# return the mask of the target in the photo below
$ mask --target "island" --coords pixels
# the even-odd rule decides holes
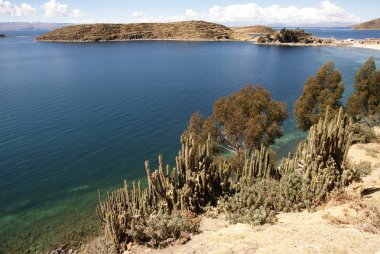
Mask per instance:
[[[294,46],[292,45],[301,46],[318,46],[331,44],[332,42],[331,40],[323,39],[316,37],[311,34],[306,32],[302,29],[288,29],[284,28],[279,31],[274,31],[276,32],[266,34],[258,37],[257,42],[258,44],[273,45],[287,45]]]
[[[5,36],[5,34],[0,34],[0,38],[4,38]]]
[[[380,28],[380,18],[378,18],[373,20],[372,20],[362,23],[355,25],[351,28],[354,30],[379,30]]]
[[[86,24],[63,27],[47,33],[36,38],[37,41],[50,42],[87,42],[110,41],[152,40],[172,40],[195,41],[224,41],[229,40],[234,41],[249,40],[253,37],[237,32],[232,29],[222,25],[203,21],[183,21],[181,22],[159,23],[142,23],[120,24]]]

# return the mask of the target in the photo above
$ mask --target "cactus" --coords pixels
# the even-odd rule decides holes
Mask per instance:
[[[241,176],[243,180],[247,180],[267,178],[271,178],[278,179],[280,175],[278,169],[273,165],[266,147],[261,144],[260,150],[253,151],[250,158],[246,153],[245,163],[243,169],[242,176]]]
[[[163,157],[159,156],[159,168],[147,176],[150,183],[150,187],[159,198],[164,202],[169,214],[176,210],[188,210],[197,213],[202,212],[204,207],[209,204],[215,206],[219,196],[227,194],[231,191],[230,175],[231,171],[229,165],[226,163],[215,164],[210,152],[211,144],[210,136],[205,144],[197,146],[192,136],[185,138],[181,138],[182,148],[176,159],[176,167],[171,170],[168,164],[166,168],[166,173],[164,172]],[[146,163],[146,171],[150,173],[149,163]]]
[[[340,187],[350,182],[347,177],[351,175],[348,168],[346,167],[345,162],[348,150],[351,143],[351,130],[350,132],[351,121],[348,116],[344,113],[342,107],[335,116],[331,116],[327,108],[326,117],[320,120],[317,124],[312,126],[306,139],[299,144],[295,154],[283,160],[279,167],[280,174],[300,173],[303,177],[303,186],[304,198],[307,200],[322,200],[326,198],[327,193],[332,191],[335,187]]]
[[[264,146],[259,150],[254,151],[251,156],[246,155],[245,165],[241,170],[232,168],[226,161],[216,163],[211,152],[212,144],[210,135],[205,144],[197,144],[192,136],[181,137],[181,149],[176,158],[176,167],[171,169],[168,164],[164,170],[164,161],[161,154],[158,159],[159,164],[157,169],[151,172],[149,161],[144,162],[147,176],[147,188],[142,189],[140,182],[133,182],[131,190],[125,180],[124,187],[107,194],[106,200],[102,201],[99,190],[99,203],[96,209],[97,215],[104,225],[106,235],[114,240],[115,244],[124,244],[132,241],[139,228],[143,228],[146,221],[150,218],[151,214],[165,214],[169,215],[184,210],[200,214],[207,205],[216,206],[218,199],[222,196],[229,196],[237,191],[237,183],[254,179],[268,178],[278,176],[278,172],[274,167]]]
[[[160,216],[167,218],[175,217],[183,211],[188,211],[199,214],[203,212],[206,206],[216,206],[221,197],[230,197],[228,203],[224,205],[225,211],[232,214],[236,221],[242,220],[257,224],[272,221],[274,213],[281,211],[299,210],[325,200],[330,191],[346,185],[355,177],[345,165],[345,160],[351,139],[350,127],[351,121],[340,109],[338,114],[333,117],[327,112],[325,118],[311,128],[307,140],[301,141],[295,154],[283,160],[277,169],[273,164],[267,150],[264,146],[250,154],[246,154],[243,168],[233,168],[228,162],[224,161],[218,163],[214,160],[214,156],[210,150],[213,144],[210,135],[205,144],[197,144],[192,136],[181,136],[181,149],[176,158],[176,167],[164,166],[164,160],[162,156],[158,157],[158,169],[151,171],[148,160],[144,163],[147,176],[147,188],[142,188],[141,183],[133,181],[131,188],[125,180],[124,187],[107,194],[106,200],[102,201],[99,190],[99,203],[96,210],[99,218],[103,222],[106,235],[113,239],[116,245],[125,244],[131,241],[144,241],[144,228],[149,227],[146,221],[156,221],[151,217]]]

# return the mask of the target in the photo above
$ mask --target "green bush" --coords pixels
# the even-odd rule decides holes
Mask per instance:
[[[280,180],[268,179],[264,179],[253,182],[248,181],[242,184],[238,193],[233,196],[228,198],[221,203],[221,207],[227,214],[228,219],[233,223],[249,223],[253,225],[259,225],[267,223],[271,223],[276,220],[275,215],[279,212],[283,211],[287,212],[292,211],[299,211],[306,207],[303,201],[301,190],[303,185],[302,178],[297,174],[291,174],[284,177]]]
[[[375,139],[376,137],[374,133],[373,128],[367,125],[358,122],[351,125],[352,137],[352,143],[369,143]]]

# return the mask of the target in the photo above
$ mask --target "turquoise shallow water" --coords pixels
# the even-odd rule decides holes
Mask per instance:
[[[123,179],[136,179],[144,177],[144,160],[155,162],[161,152],[171,163],[179,147],[179,138],[192,112],[199,111],[206,115],[210,114],[213,102],[221,96],[229,94],[250,83],[261,84],[269,90],[275,99],[287,102],[291,113],[294,101],[299,95],[307,77],[314,74],[326,61],[333,60],[343,76],[346,84],[344,98],[352,91],[353,75],[369,56],[374,56],[380,67],[380,54],[376,51],[350,48],[276,47],[258,46],[243,42],[158,42],[66,43],[37,43],[31,35],[25,37],[11,37],[0,40],[0,248],[6,254],[12,247],[23,253],[15,244],[26,240],[30,253],[65,239],[72,243],[77,238],[84,238],[98,228],[94,212],[97,196],[96,189],[110,190],[122,184]],[[279,155],[286,155],[304,135],[296,130],[294,121],[291,117],[284,125],[285,136],[273,146]],[[74,231],[72,225],[78,226]]]

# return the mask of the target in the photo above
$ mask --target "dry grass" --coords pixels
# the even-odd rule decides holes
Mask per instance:
[[[80,254],[115,254],[118,252],[117,251],[113,242],[104,238],[103,236],[98,236],[93,239],[82,246],[79,251]]]
[[[375,234],[380,234],[380,206],[377,204],[371,204],[361,201],[357,202],[353,202],[348,208],[343,209],[343,215],[332,215],[331,213],[327,213],[322,217],[327,220],[328,220],[330,224],[339,225],[352,225],[356,228],[363,232],[367,232]]]
[[[89,41],[106,41],[121,40],[125,41],[132,40],[193,40],[197,41],[232,40],[239,40],[248,39],[246,35],[235,32],[231,29],[225,26],[213,23],[202,21],[185,21],[181,22],[161,23],[148,23],[116,24],[92,24],[69,26],[55,30],[36,38],[40,41],[78,41],[82,42]]]
[[[275,32],[276,31],[272,28],[267,26],[259,25],[255,25],[257,26],[252,26],[236,27],[232,27],[230,28],[236,32],[249,35],[252,34],[270,34]]]

